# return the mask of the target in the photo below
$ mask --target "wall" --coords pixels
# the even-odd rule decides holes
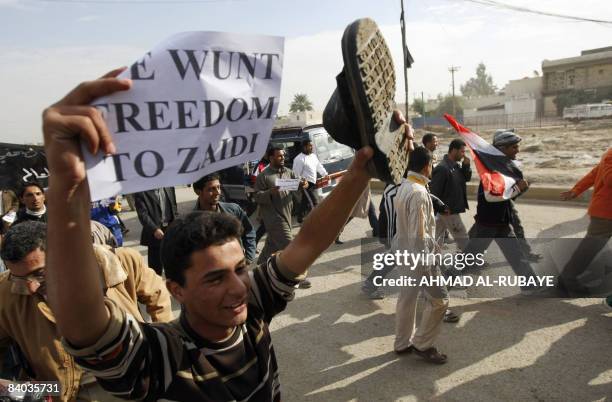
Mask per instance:
[[[322,113],[319,111],[306,111],[304,112],[290,112],[287,116],[283,116],[277,119],[274,126],[277,127],[283,127],[298,126],[302,127],[307,125],[320,124],[322,121]]]
[[[544,97],[544,103],[543,107],[544,109],[544,116],[550,117],[555,116],[557,116],[557,108],[554,102],[556,95],[550,95]]]
[[[533,77],[531,78],[525,78],[517,80],[510,80],[506,86],[504,90],[507,97],[511,97],[524,96],[525,94],[529,94],[537,98],[541,97],[542,88],[543,84],[543,77]]]

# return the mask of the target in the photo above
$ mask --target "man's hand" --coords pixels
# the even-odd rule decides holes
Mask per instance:
[[[412,152],[414,149],[414,131],[412,127],[407,123],[403,114],[401,111],[396,109],[394,112],[393,117],[397,124],[404,126],[404,134],[406,138],[406,152]]]
[[[43,114],[43,133],[48,167],[52,175],[51,184],[62,187],[56,189],[62,191],[71,191],[84,181],[86,176],[84,160],[80,152],[79,140],[84,141],[91,154],[95,154],[100,150],[107,154],[115,153],[115,147],[107,127],[99,111],[89,104],[98,97],[109,95],[116,92],[128,90],[131,86],[131,80],[114,78],[126,68],[121,68],[112,71],[97,80],[82,83],[61,100],[45,110]]]
[[[566,201],[573,199],[577,197],[577,195],[574,191],[570,190],[568,191],[567,191],[560,193],[560,196],[561,200]]]
[[[164,237],[164,233],[160,228],[156,228],[153,234],[153,236],[158,240],[162,240]]]
[[[471,161],[470,160],[469,158],[465,157],[464,157],[462,161],[462,165],[466,166],[470,166]]]
[[[307,179],[301,179],[299,185],[299,187],[303,189],[307,189],[309,185],[307,181],[305,180]]]
[[[524,179],[520,179],[517,183],[517,185],[520,191],[522,192],[526,190],[529,186],[528,182],[525,180]]]
[[[48,204],[47,248],[46,257],[46,277],[48,301],[53,311],[59,332],[74,346],[86,346],[94,344],[106,330],[111,316],[104,304],[104,296],[90,235],[90,206],[89,191],[87,186],[85,165],[79,142],[83,142],[92,153],[102,152],[107,153],[116,152],[111,136],[101,115],[90,103],[99,97],[131,88],[131,81],[114,78],[125,69],[115,70],[96,80],[80,84],[60,101],[45,110],[43,114],[43,132],[47,162],[50,174],[47,196]],[[70,250],[70,258],[66,258],[66,250]]]

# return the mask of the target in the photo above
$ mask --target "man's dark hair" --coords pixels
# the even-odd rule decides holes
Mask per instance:
[[[422,144],[425,145],[433,141],[436,136],[434,133],[426,133],[422,138]]]
[[[306,140],[303,140],[301,144],[302,146],[303,147],[307,145],[312,143],[312,140],[308,139],[304,139]]]
[[[205,176],[193,183],[193,189],[199,191],[203,189],[207,183],[211,181],[218,180],[220,181],[220,177],[218,173],[213,173]]]
[[[286,149],[281,145],[272,145],[268,150],[267,154],[269,157],[273,156],[276,151],[283,151]]]
[[[461,149],[461,148],[466,146],[465,142],[461,139],[453,139],[449,145],[449,154],[452,150],[457,149]]]
[[[42,222],[30,221],[25,221],[11,226],[3,238],[0,255],[3,260],[11,262],[18,262],[25,258],[30,253],[40,248],[43,252],[46,248],[46,224]]]
[[[432,154],[429,150],[422,146],[417,146],[410,154],[409,159],[408,170],[413,172],[420,173],[427,165],[431,163],[432,159]]]
[[[35,186],[39,188],[42,193],[44,193],[44,190],[42,186],[39,182],[35,181],[29,181],[22,184],[22,185],[19,189],[18,197],[21,199],[23,197],[26,190],[29,187]]]
[[[161,257],[166,277],[182,286],[185,284],[184,271],[190,267],[192,262],[191,257],[193,252],[201,250],[213,245],[221,245],[233,239],[240,239],[243,231],[240,221],[233,216],[228,214],[206,211],[195,211],[174,221],[167,230],[161,245]]]

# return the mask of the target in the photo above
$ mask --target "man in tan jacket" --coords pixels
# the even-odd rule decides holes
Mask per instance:
[[[46,224],[38,222],[25,222],[8,230],[0,254],[9,271],[0,275],[0,360],[4,361],[6,346],[12,341],[18,346],[28,366],[29,375],[40,381],[59,381],[61,386],[61,401],[113,401],[118,399],[102,390],[93,376],[82,371],[61,345],[61,339],[56,327],[54,316],[47,302],[45,272]],[[94,245],[94,251],[105,288],[105,294],[127,312],[139,320],[144,321],[138,307],[138,302],[144,303],[153,321],[169,321],[173,319],[170,297],[163,281],[152,269],[145,266],[142,257],[134,250],[126,248],[113,249],[109,247]],[[71,258],[68,249],[65,258]]]

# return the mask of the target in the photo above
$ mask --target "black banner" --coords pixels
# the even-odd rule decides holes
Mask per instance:
[[[39,182],[43,187],[47,187],[48,183],[48,174],[46,158],[43,146],[11,144],[7,143],[0,143],[0,190],[12,190],[17,191],[24,182],[35,181]]]

